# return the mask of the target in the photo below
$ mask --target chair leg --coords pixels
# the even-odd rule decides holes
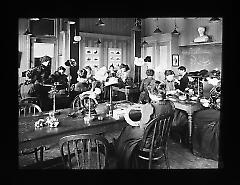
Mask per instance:
[[[170,163],[169,165],[168,155],[167,151],[164,151],[164,156],[167,167],[167,169],[170,169]]]
[[[40,151],[40,160],[42,163],[43,159],[43,155],[44,147],[41,146]]]
[[[44,147],[41,146],[40,148],[35,148],[34,151],[35,159],[37,163],[40,162],[44,161],[43,160],[43,155]],[[38,149],[39,151],[39,158],[38,155]]]
[[[39,161],[38,156],[38,152],[37,148],[34,148],[34,153],[36,162],[38,163]]]

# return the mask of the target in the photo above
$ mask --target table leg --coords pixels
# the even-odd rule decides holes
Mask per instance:
[[[129,92],[125,91],[126,100],[128,101],[128,93]]]
[[[188,113],[188,117],[189,131],[189,135],[188,142],[191,147],[192,141],[192,114],[190,113]]]

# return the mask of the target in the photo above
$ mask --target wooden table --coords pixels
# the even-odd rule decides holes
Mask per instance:
[[[171,101],[174,103],[175,107],[176,108],[181,110],[186,111],[186,112],[188,115],[188,121],[189,133],[189,137],[188,139],[190,146],[192,142],[192,124],[193,126],[192,119],[192,114],[196,111],[201,110],[199,109],[203,109],[203,107],[201,103],[197,102],[196,103],[192,102],[188,101],[190,102],[184,101]]]
[[[54,144],[58,143],[59,139],[64,136],[73,134],[90,133],[102,133],[111,132],[115,130],[120,130],[127,124],[123,118],[116,120],[112,118],[106,119],[102,121],[97,120],[90,122],[90,126],[84,123],[83,118],[79,117],[73,118],[67,116],[71,109],[60,109],[60,115],[56,115],[60,123],[57,128],[50,128],[46,126],[41,128],[37,128],[35,129],[34,125],[35,121],[39,120],[41,118],[45,118],[48,114],[38,116],[28,117],[23,117],[19,118],[18,129],[19,146],[19,150],[26,148],[33,148],[46,145]]]

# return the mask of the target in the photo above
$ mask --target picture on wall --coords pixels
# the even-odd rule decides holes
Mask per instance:
[[[121,48],[108,48],[108,68],[111,64],[112,65],[116,68],[122,63],[122,52]]]
[[[91,67],[95,66],[99,66],[100,64],[100,53],[99,53],[100,51],[98,47],[85,47],[85,61],[84,66],[91,66]]]
[[[177,54],[172,54],[172,66],[174,67],[178,67],[179,65],[179,55]]]

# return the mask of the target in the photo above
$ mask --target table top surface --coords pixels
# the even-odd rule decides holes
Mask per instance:
[[[125,120],[123,119],[116,120],[112,118],[107,118],[101,121],[97,120],[91,121],[89,125],[84,123],[83,117],[78,116],[74,118],[68,116],[69,113],[73,111],[72,109],[68,108],[69,109],[65,109],[59,110],[60,114],[55,116],[58,119],[59,123],[58,127],[54,128],[49,128],[51,127],[46,126],[39,128],[35,128],[35,122],[39,120],[40,119],[44,119],[49,115],[45,113],[41,114],[43,115],[24,117],[20,117],[18,122],[18,135],[19,143],[24,142],[51,137],[55,135],[60,135],[66,133],[66,134],[71,132],[72,131],[81,130],[94,127],[97,128],[98,126],[102,126],[113,123],[123,122]]]
[[[111,86],[114,88],[112,89],[117,91],[124,92],[129,92],[127,93],[134,92],[138,92],[139,90],[139,88],[120,88],[115,86]]]
[[[178,100],[180,99],[170,97],[170,99],[168,96],[168,99],[172,101],[174,103],[175,107],[175,108],[186,111],[186,112],[191,114],[192,113],[195,111],[199,110],[204,108],[200,102],[199,101],[187,100]]]

